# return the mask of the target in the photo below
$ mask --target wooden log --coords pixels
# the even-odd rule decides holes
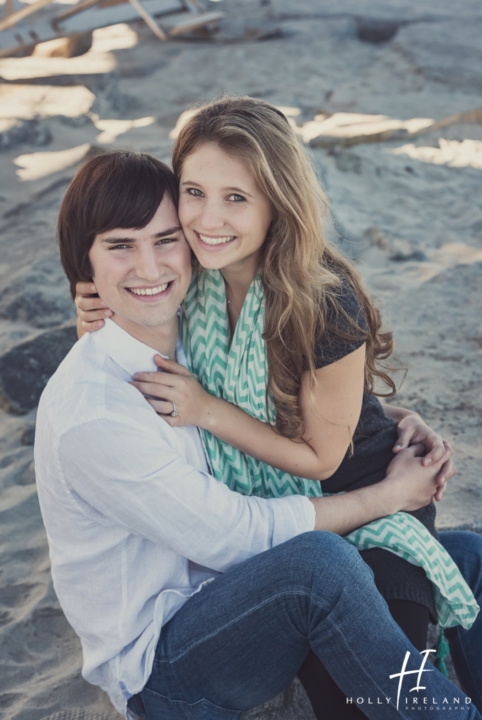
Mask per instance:
[[[166,41],[167,37],[166,33],[159,27],[154,19],[150,13],[144,7],[139,0],[128,0],[131,4],[151,30],[161,41]]]
[[[10,28],[0,33],[0,57],[5,57],[25,47],[57,38],[70,36],[75,33],[88,32],[100,28],[119,23],[129,23],[139,18],[139,14],[129,2],[124,4],[103,8],[93,7],[59,22],[51,21],[44,21],[31,24],[25,27]],[[151,16],[176,13],[180,7],[178,0],[144,0],[143,6]]]
[[[164,29],[168,31],[168,37],[173,37],[182,33],[191,31],[197,28],[214,23],[222,19],[226,15],[222,12],[210,12],[212,13],[188,14],[171,16],[162,21],[161,22]]]
[[[0,32],[5,29],[12,27],[18,22],[36,12],[52,2],[52,0],[37,0],[37,1],[15,12],[8,15],[4,20],[0,21]]]

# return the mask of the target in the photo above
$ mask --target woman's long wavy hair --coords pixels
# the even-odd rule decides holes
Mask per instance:
[[[184,160],[203,143],[215,143],[227,153],[242,159],[271,203],[273,219],[263,246],[260,263],[266,301],[265,332],[268,363],[268,389],[276,409],[276,430],[285,437],[295,438],[302,436],[304,428],[300,404],[301,376],[308,370],[314,388],[316,369],[314,359],[315,342],[323,335],[335,342],[366,341],[365,390],[373,393],[376,379],[381,378],[390,389],[383,395],[388,396],[395,394],[395,386],[388,373],[377,363],[390,355],[393,348],[392,332],[381,332],[381,316],[364,289],[359,273],[326,238],[324,220],[328,212],[328,202],[309,159],[300,140],[284,115],[274,107],[264,101],[247,97],[227,97],[201,106],[181,127],[173,152],[173,170],[180,180]],[[340,290],[347,282],[351,285],[364,311],[368,326],[349,316],[339,301]]]

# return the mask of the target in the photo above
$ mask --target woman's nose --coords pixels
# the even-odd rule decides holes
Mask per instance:
[[[222,228],[225,224],[221,208],[220,208],[218,203],[210,202],[205,202],[201,216],[201,219],[202,228],[208,231],[213,231]]]

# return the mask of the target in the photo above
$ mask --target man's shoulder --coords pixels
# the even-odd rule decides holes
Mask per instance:
[[[91,419],[98,419],[105,407],[105,387],[108,374],[108,359],[105,353],[100,349],[95,337],[89,334],[85,336],[75,344],[49,380],[40,400],[37,422],[48,421],[56,433],[61,434],[75,425],[84,423]]]

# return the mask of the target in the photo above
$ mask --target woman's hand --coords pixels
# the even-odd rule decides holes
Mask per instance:
[[[166,422],[172,427],[195,425],[202,427],[209,423],[209,417],[216,399],[206,392],[190,372],[183,366],[174,361],[165,359],[159,355],[154,357],[156,364],[165,372],[143,372],[135,374],[132,384],[145,396],[147,401]],[[177,414],[174,418],[173,415],[174,405]]]
[[[101,329],[104,325],[104,319],[113,315],[113,313],[102,301],[98,296],[95,284],[88,282],[78,282],[76,286],[76,291],[75,304],[77,308],[78,321],[77,325],[79,337],[86,332],[93,332]]]

